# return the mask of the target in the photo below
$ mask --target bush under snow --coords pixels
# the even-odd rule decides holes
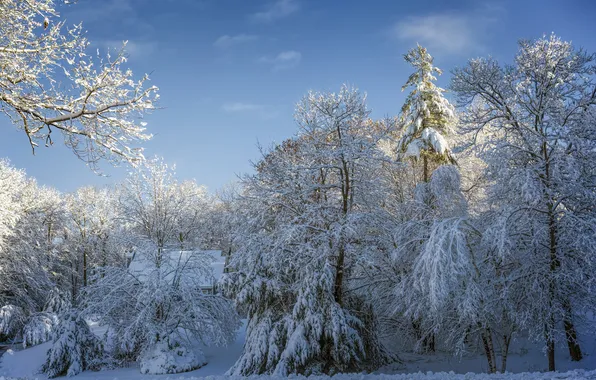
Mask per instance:
[[[103,355],[103,350],[101,344],[95,335],[91,331],[85,320],[80,316],[77,310],[73,309],[64,316],[58,325],[51,349],[47,353],[47,357],[46,361],[40,370],[47,374],[49,378],[65,375],[72,376],[88,369],[93,369],[99,362]]]
[[[141,373],[146,374],[170,374],[190,371],[199,368],[207,363],[206,358],[200,350],[189,347],[174,337],[169,340],[162,340],[149,347],[146,351],[142,353],[139,359]]]
[[[31,315],[28,320],[23,329],[22,336],[23,334],[23,347],[26,348],[29,346],[40,344],[49,341],[52,337],[52,333],[59,322],[58,318],[55,314],[47,312],[42,312]]]
[[[6,305],[0,308],[0,341],[13,338],[18,335],[22,328],[24,324],[25,318],[23,310],[19,307],[14,305]]]

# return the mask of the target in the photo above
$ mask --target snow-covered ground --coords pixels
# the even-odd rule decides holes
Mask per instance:
[[[512,345],[512,351],[508,361],[508,370],[513,373],[490,375],[485,374],[486,362],[482,355],[473,355],[457,358],[447,354],[422,355],[402,353],[400,357],[404,363],[383,368],[376,374],[369,375],[351,374],[344,374],[332,377],[336,380],[348,379],[395,380],[410,379],[433,380],[454,379],[469,380],[530,379],[534,380],[551,379],[596,379],[596,342],[582,342],[585,356],[581,362],[577,363],[570,362],[564,346],[557,348],[557,359],[558,373],[544,373],[547,363],[544,354],[536,345],[520,340]],[[234,363],[241,353],[245,337],[245,325],[243,325],[234,344],[228,347],[210,348],[204,349],[208,364],[194,371],[173,375],[142,375],[137,366],[126,368],[96,372],[87,371],[76,376],[76,380],[147,379],[187,379],[207,377],[212,380],[224,379],[224,374]],[[46,343],[23,350],[8,350],[0,360],[0,378],[27,378],[48,379],[38,372],[52,343]],[[93,326],[98,335],[103,329]],[[325,379],[324,375],[310,378],[313,379]],[[267,379],[272,377],[263,376],[258,379]]]
[[[50,342],[19,351],[8,350],[0,360],[0,377],[36,378],[41,379],[47,379],[46,375],[37,373],[45,360],[47,350],[52,346]],[[194,371],[173,375],[161,375],[161,377],[169,379],[195,377],[201,377],[223,375],[234,363],[241,353],[245,337],[245,328],[244,323],[234,343],[228,347],[205,348],[205,354],[208,364]],[[77,380],[106,379],[157,379],[160,375],[142,375],[137,365],[132,367],[96,372],[87,371],[76,376]],[[93,329],[98,335],[105,330],[99,328]]]

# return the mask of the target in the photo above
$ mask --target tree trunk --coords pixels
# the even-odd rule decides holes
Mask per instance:
[[[583,357],[579,343],[577,339],[577,334],[574,326],[572,320],[572,316],[571,305],[569,301],[564,301],[563,305],[565,312],[564,327],[566,335],[566,338],[570,355],[572,361],[581,361]]]
[[[434,333],[430,333],[424,337],[423,344],[424,348],[427,352],[431,352],[433,353],[436,351],[435,346],[435,337]]]
[[[549,236],[550,258],[550,270],[549,291],[549,311],[551,314],[548,321],[546,333],[547,335],[547,349],[548,365],[549,371],[555,371],[555,343],[554,339],[555,321],[553,310],[556,298],[556,286],[554,278],[556,271],[560,264],[557,257],[556,248],[556,228],[554,211],[552,203],[549,203],[548,207],[549,221]]]
[[[503,334],[503,345],[501,355],[501,367],[500,372],[502,373],[506,372],[506,368],[508,355],[508,351],[512,335],[513,334]]]
[[[555,349],[554,332],[556,323],[553,311],[556,300],[556,290],[555,275],[560,265],[557,255],[557,232],[555,203],[555,199],[549,198],[547,204],[547,208],[549,235],[550,269],[549,290],[549,308],[550,316],[546,326],[548,366],[550,371],[555,371]],[[544,157],[545,167],[545,185],[548,190],[550,187],[550,167],[547,143],[543,141],[542,148],[542,152]]]
[[[87,255],[86,248],[83,252],[83,286],[86,287],[87,285]]]
[[[488,369],[489,373],[496,373],[496,361],[494,347],[492,339],[492,335],[489,329],[484,329],[481,335],[482,340],[484,349],[488,364]]]
[[[343,306],[342,302],[343,288],[343,275],[345,256],[345,251],[343,245],[344,244],[340,244],[336,266],[336,272],[334,288],[334,298],[337,303],[341,306]]]
[[[555,371],[555,345],[554,338],[552,337],[547,337],[547,350],[548,366],[548,370],[551,371]]]

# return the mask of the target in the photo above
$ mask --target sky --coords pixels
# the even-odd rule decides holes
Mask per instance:
[[[178,179],[193,179],[213,192],[252,170],[252,163],[260,158],[259,145],[266,147],[295,135],[297,129],[293,117],[294,105],[309,91],[337,91],[344,82],[367,93],[368,105],[374,118],[398,114],[405,95],[400,90],[412,70],[403,60],[403,54],[418,43],[426,47],[444,73],[438,83],[447,88],[451,70],[476,57],[489,55],[504,63],[512,63],[519,39],[534,39],[553,33],[591,52],[596,52],[595,0],[413,1],[379,0],[358,1],[304,0],[78,0],[73,4],[59,7],[61,17],[71,24],[82,22],[94,51],[118,48],[127,39],[128,64],[138,78],[149,72],[152,84],[160,87],[159,109],[146,117],[148,130],[155,137],[144,145],[146,157],[161,156],[167,163],[176,165]],[[33,156],[25,133],[9,123],[6,118],[0,118],[0,157],[7,157],[13,166],[24,169],[40,183],[68,193],[86,185],[101,186],[121,181],[129,169],[125,166],[114,168],[107,162],[100,165],[105,176],[98,176],[59,142],[49,148],[39,147]]]

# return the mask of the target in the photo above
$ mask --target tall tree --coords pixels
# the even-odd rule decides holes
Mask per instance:
[[[512,258],[521,279],[513,283],[521,286],[516,290],[525,296],[523,307],[516,315],[521,319],[517,322],[545,340],[550,371],[555,369],[555,343],[560,336],[565,336],[573,361],[582,358],[574,322],[594,306],[595,257],[594,227],[594,180],[593,163],[596,141],[593,134],[596,93],[594,57],[553,35],[534,41],[522,41],[514,65],[501,65],[493,59],[474,59],[463,68],[455,70],[452,85],[460,105],[468,108],[462,119],[468,129],[474,132],[487,131],[482,157],[487,163],[487,176],[493,183],[488,193],[489,202],[499,216],[494,218],[495,246],[504,257]]]
[[[351,291],[358,264],[366,259],[375,246],[365,244],[373,208],[377,207],[375,163],[382,156],[376,145],[379,137],[365,127],[368,113],[363,95],[345,86],[337,93],[310,93],[297,105],[296,118],[299,129],[298,135],[269,151],[256,166],[257,174],[243,178],[244,192],[239,202],[242,217],[236,231],[235,244],[237,251],[233,253],[231,265],[236,271],[226,276],[226,289],[248,315],[247,337],[243,353],[229,373],[243,375],[264,373],[278,374],[352,371],[373,367],[388,360],[373,329],[368,329],[374,321],[370,306],[357,292]]]
[[[422,188],[429,181],[435,168],[439,165],[449,163],[456,163],[446,138],[451,131],[456,120],[454,108],[444,96],[445,90],[435,85],[436,75],[441,75],[442,71],[434,65],[433,58],[424,47],[418,45],[404,55],[405,61],[414,67],[415,72],[410,75],[402,90],[413,88],[408,95],[400,113],[399,120],[402,130],[402,134],[398,144],[398,155],[402,160],[410,158],[416,161],[422,160]],[[412,323],[414,330],[422,341],[425,350],[435,351],[435,338],[433,333],[427,335],[421,331],[422,315]],[[417,227],[427,227],[424,234],[428,235],[433,221],[427,217],[431,215],[437,216],[429,208],[419,205],[426,209],[428,215],[412,214],[411,217],[418,219]],[[416,257],[418,251],[415,247],[411,257]],[[421,207],[415,207],[419,212]]]

